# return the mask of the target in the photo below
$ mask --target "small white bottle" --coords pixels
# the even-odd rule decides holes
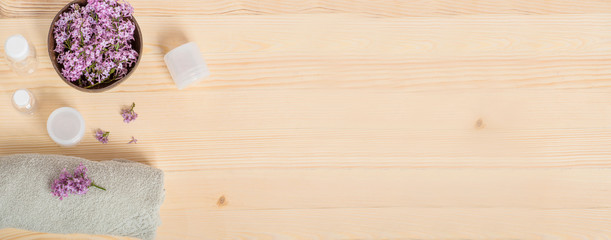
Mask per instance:
[[[35,49],[21,34],[11,35],[6,41],[4,47],[6,58],[10,66],[13,71],[20,75],[25,75],[32,74],[36,70],[37,64],[36,53]]]
[[[25,89],[19,89],[14,92],[14,93],[12,97],[12,101],[13,105],[17,110],[26,114],[33,114],[35,109],[36,103],[34,96],[29,90]]]

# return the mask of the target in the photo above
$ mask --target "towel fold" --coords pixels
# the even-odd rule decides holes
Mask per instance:
[[[91,161],[81,158],[56,155],[20,154],[0,157],[0,228],[16,228],[39,232],[60,233],[77,233],[134,237],[146,240],[154,240],[156,229],[161,223],[159,211],[165,195],[163,185],[163,171],[143,164],[120,159],[100,162]],[[81,162],[88,168],[87,175],[98,185],[104,187],[106,191],[91,187],[85,195],[71,195],[61,200],[51,194],[51,185],[65,167],[70,172],[77,167]]]

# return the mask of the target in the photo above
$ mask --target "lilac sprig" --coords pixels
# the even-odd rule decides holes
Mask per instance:
[[[134,111],[135,105],[135,103],[132,103],[131,107],[122,109],[121,114],[123,118],[125,123],[128,123],[135,120],[138,116],[138,114]]]
[[[95,137],[98,141],[104,144],[108,143],[108,139],[110,132],[101,130],[102,129],[98,129],[96,132]]]
[[[73,171],[73,174],[71,174],[64,168],[57,179],[55,179],[52,185],[52,194],[57,197],[61,200],[71,194],[82,195],[86,194],[91,186],[98,188],[102,190],[106,191],[106,189],[95,184],[87,175],[87,169],[81,162],[78,167]]]
[[[58,53],[57,62],[63,65],[61,72],[65,78],[81,87],[88,88],[104,83],[120,79],[127,75],[129,68],[135,64],[138,54],[131,45],[134,40],[135,25],[131,20],[134,10],[130,4],[124,1],[110,0],[88,0],[87,5],[83,6],[74,3],[66,12],[62,13],[54,25],[53,32],[56,44],[54,51]]]

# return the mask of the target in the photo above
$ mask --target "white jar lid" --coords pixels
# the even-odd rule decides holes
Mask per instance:
[[[209,76],[210,73],[198,47],[194,42],[189,42],[178,47],[170,51],[164,56],[164,60],[173,79],[178,89],[182,89],[193,83],[198,81],[205,77]]]
[[[5,50],[7,57],[8,57],[16,61],[20,61],[25,59],[28,55],[29,51],[29,45],[27,41],[22,35],[18,34],[10,36],[6,41],[5,44]]]
[[[18,89],[20,90],[16,90],[13,95],[13,101],[17,106],[24,107],[28,106],[30,103],[31,98],[29,93],[27,90],[23,89]]]
[[[62,107],[53,111],[50,115],[47,121],[47,130],[49,135],[53,141],[62,146],[73,146],[80,142],[84,136],[85,130],[85,124],[84,120],[82,116],[76,109],[69,107]]]

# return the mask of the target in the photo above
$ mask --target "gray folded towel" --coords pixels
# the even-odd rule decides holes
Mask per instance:
[[[161,170],[142,164],[125,160],[116,160],[97,162],[81,158],[56,155],[20,154],[0,158],[0,228],[16,228],[39,232],[62,233],[78,233],[135,237],[145,240],[154,239],[156,230],[161,223],[159,209],[164,199],[163,174]],[[71,195],[61,200],[51,194],[51,185],[65,167],[70,172],[77,167],[82,162],[88,169],[87,174],[97,185],[104,187],[106,191],[91,187],[85,195]]]

